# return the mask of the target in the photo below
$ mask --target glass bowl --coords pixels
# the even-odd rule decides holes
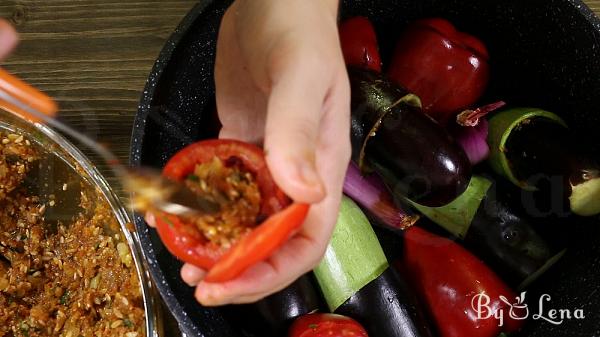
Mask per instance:
[[[131,253],[131,262],[134,266],[139,283],[145,317],[144,321],[145,325],[142,329],[145,337],[156,337],[162,335],[161,320],[156,294],[149,278],[137,235],[133,230],[131,216],[94,164],[79,150],[62,136],[43,124],[28,122],[0,109],[0,131],[8,134],[12,133],[24,136],[37,147],[41,150],[40,164],[27,175],[32,174],[33,178],[27,182],[27,189],[40,188],[35,195],[39,195],[41,201],[50,196],[52,206],[57,198],[56,207],[46,207],[45,222],[68,221],[81,211],[79,204],[79,196],[83,188],[91,188],[95,191],[94,196],[101,198],[110,206],[110,210],[121,228],[105,228],[105,233],[116,234],[118,230],[125,239]]]

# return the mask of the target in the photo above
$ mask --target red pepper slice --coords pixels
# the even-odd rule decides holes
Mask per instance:
[[[232,160],[241,162],[241,166],[255,177],[261,196],[260,211],[258,217],[267,219],[256,227],[248,234],[242,237],[227,250],[208,241],[195,227],[174,216],[165,214],[156,214],[157,231],[163,243],[171,253],[183,261],[209,270],[207,281],[222,282],[235,278],[250,266],[267,258],[300,228],[309,209],[307,204],[294,203],[290,205],[291,201],[277,186],[268,170],[262,149],[240,141],[219,139],[202,141],[189,145],[174,155],[163,168],[163,175],[175,180],[182,181],[193,172],[197,164],[209,162],[215,157],[226,163]]]
[[[300,203],[294,203],[282,211],[275,214],[270,217],[248,235],[244,237],[234,246],[224,254],[209,272],[205,278],[206,282],[223,282],[234,278],[240,274],[249,267],[267,258],[278,248],[285,243],[296,230],[301,227],[309,209],[309,205]]]
[[[395,264],[407,274],[417,293],[427,307],[437,326],[440,337],[497,337],[501,332],[510,333],[516,331],[522,326],[525,320],[513,319],[513,317],[525,319],[527,317],[521,302],[507,285],[490,269],[481,261],[455,242],[433,234],[414,225],[404,232],[404,257]],[[497,313],[503,317],[502,327],[494,316],[486,317],[489,313]],[[504,302],[502,298],[516,304],[510,306]],[[480,293],[488,297],[489,303],[484,296],[479,300]],[[479,317],[475,308],[481,308]]]
[[[377,72],[381,72],[381,60],[375,31],[373,26],[367,18],[363,17],[353,17],[342,22],[339,28],[339,33],[342,50],[346,64],[359,67],[373,70]]]
[[[388,73],[392,80],[419,96],[422,102],[424,111],[439,122],[445,124],[456,114],[476,103],[483,93],[489,80],[488,50],[480,40],[473,36],[456,30],[448,20],[437,18],[414,21],[401,35],[398,40],[395,51]]]

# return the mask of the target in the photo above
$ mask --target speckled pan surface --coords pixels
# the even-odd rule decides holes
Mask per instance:
[[[372,0],[344,0],[342,16],[366,15],[375,23],[384,57],[390,54],[395,36],[409,20],[430,16],[443,16],[454,22],[460,29],[475,33],[485,41],[490,50],[493,73],[492,84],[486,95],[489,99],[503,99],[514,105],[530,105],[556,112],[581,133],[592,135],[595,140],[589,143],[600,156],[600,139],[594,131],[600,126],[600,22],[586,6],[575,0],[400,0],[394,1]],[[162,51],[150,76],[140,104],[132,139],[131,164],[162,167],[168,158],[184,146],[196,140],[216,136],[215,126],[213,71],[216,39],[220,18],[230,1],[201,1],[184,20]],[[557,337],[600,336],[600,239],[600,219],[547,219],[547,226],[560,226],[571,247],[564,258],[528,292],[530,311],[537,314],[539,294],[547,293],[552,297],[543,309],[584,309],[585,320],[566,320],[558,326],[542,320],[530,321],[523,332],[523,336]],[[228,310],[203,308],[193,300],[193,290],[179,280],[179,263],[165,250],[154,231],[149,230],[139,216],[135,221],[150,264],[150,272],[157,282],[162,296],[187,335],[213,337],[244,336],[232,322]]]

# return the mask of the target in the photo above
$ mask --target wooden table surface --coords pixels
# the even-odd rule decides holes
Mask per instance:
[[[17,27],[21,37],[21,44],[13,55],[3,63],[3,67],[56,98],[60,105],[63,117],[71,124],[100,140],[109,142],[117,155],[123,160],[127,161],[131,130],[139,99],[147,77],[156,58],[164,43],[184,15],[190,10],[197,0],[0,0],[0,16],[8,19]],[[586,0],[587,4],[600,16],[600,0]],[[89,154],[92,159],[98,161],[95,155]]]

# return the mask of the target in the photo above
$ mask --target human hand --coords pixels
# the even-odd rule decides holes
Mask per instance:
[[[301,231],[266,261],[256,265],[234,280],[223,283],[202,282],[205,272],[187,263],[182,269],[181,276],[189,286],[196,286],[195,298],[205,306],[253,302],[284,288],[300,276],[314,268],[324,253],[337,218],[342,192],[343,181],[350,156],[350,89],[337,31],[337,14],[338,0],[236,0],[227,11],[222,21],[218,39],[215,73],[217,107],[222,126],[220,138],[238,139],[258,144],[264,143],[267,164],[277,184],[292,200],[313,204]]]
[[[7,21],[0,19],[0,59],[4,59],[14,48],[18,42],[18,36],[14,28]]]

